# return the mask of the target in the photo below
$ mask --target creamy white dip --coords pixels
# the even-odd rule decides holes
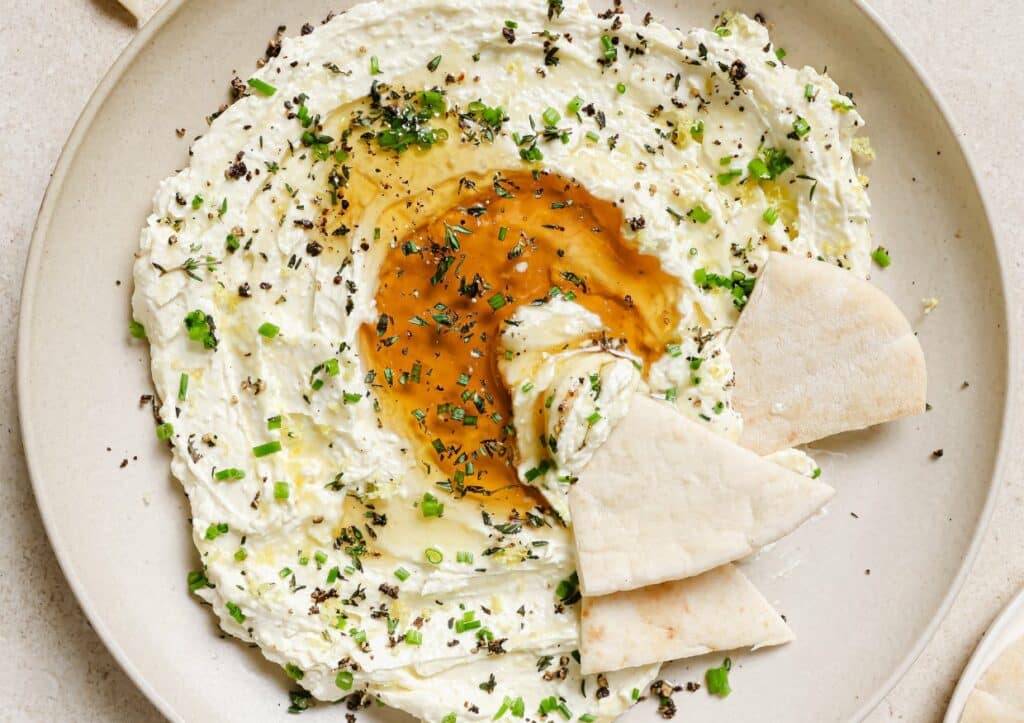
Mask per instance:
[[[723,343],[768,250],[818,256],[864,275],[869,265],[868,201],[850,147],[863,120],[831,80],[814,69],[787,67],[761,25],[745,16],[726,17],[716,29],[679,32],[655,23],[635,24],[619,13],[596,14],[580,1],[566,0],[559,14],[537,0],[409,0],[360,5],[302,37],[287,39],[249,83],[250,93],[227,108],[193,146],[189,168],[161,183],[135,265],[134,315],[149,337],[159,410],[173,453],[172,470],[191,499],[194,538],[204,570],[189,580],[230,634],[251,642],[318,699],[335,700],[358,691],[429,721],[524,717],[610,719],[622,713],[657,674],[657,665],[582,679],[577,662],[578,605],[572,602],[573,551],[564,508],[564,483],[607,435],[630,393],[643,386],[735,440],[742,422],[729,406],[730,365]],[[575,349],[551,354],[552,334],[575,346],[603,320],[565,300],[516,312],[528,322],[502,341],[523,354],[503,369],[514,397],[521,478],[542,460],[530,429],[539,423],[562,439],[551,470],[531,481],[545,492],[552,509],[523,510],[512,519],[489,516],[480,500],[453,498],[437,488],[403,431],[380,422],[377,401],[388,389],[368,377],[358,338],[360,326],[378,321],[374,298],[380,259],[405,229],[389,208],[441,180],[511,168],[535,168],[578,180],[593,196],[617,204],[631,224],[622,233],[679,282],[679,340],[641,377],[629,350]],[[421,123],[431,147],[389,152],[369,94],[375,82],[424,106],[423,90],[444,95],[440,114]],[[542,390],[574,401],[540,422],[528,414]],[[543,133],[545,109],[558,109],[555,140],[522,140]],[[507,118],[489,127],[473,104],[503,111]]]

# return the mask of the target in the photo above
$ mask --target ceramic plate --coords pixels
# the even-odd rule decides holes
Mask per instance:
[[[701,692],[676,696],[686,721],[734,720],[840,721],[862,718],[894,684],[924,646],[958,589],[990,511],[1006,400],[1009,349],[999,258],[972,171],[940,106],[913,64],[868,9],[851,0],[753,2],[729,0],[728,6],[765,13],[789,62],[825,64],[842,88],[854,92],[879,158],[870,170],[876,239],[892,250],[894,264],[874,279],[901,307],[918,330],[929,364],[931,413],[816,444],[816,456],[838,493],[824,514],[744,566],[757,585],[787,618],[800,639],[782,649],[734,656],[733,694],[722,702]],[[210,614],[187,593],[186,571],[197,567],[183,494],[168,473],[168,451],[155,440],[150,412],[138,399],[150,390],[146,347],[127,336],[132,257],[157,183],[187,161],[188,141],[207,127],[204,118],[224,103],[234,68],[245,77],[279,23],[291,31],[347,5],[343,0],[172,0],[141,32],[99,88],[71,136],[42,208],[28,263],[20,324],[19,389],[23,433],[36,496],[55,551],[88,617],[130,676],[167,716],[176,720],[244,720],[286,715],[288,680],[254,650],[220,637]],[[713,0],[650,2],[655,15],[672,25],[708,24],[723,6]],[[666,677],[677,682],[700,679],[710,660],[668,666]],[[655,708],[648,703],[629,713],[629,720],[654,720]],[[922,297],[939,297],[940,306],[925,318]],[[306,715],[338,718],[339,710],[323,706]],[[378,709],[369,717],[399,720],[403,715]]]
[[[949,704],[943,723],[958,723],[963,713],[968,700],[975,687],[991,665],[1014,643],[1024,635],[1024,590],[1021,590],[999,615],[986,632],[965,668]]]

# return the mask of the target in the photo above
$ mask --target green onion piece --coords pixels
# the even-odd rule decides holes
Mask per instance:
[[[594,723],[597,719],[595,715],[587,713],[589,714],[584,714],[580,716],[578,720],[579,720],[583,723]]]
[[[442,60],[442,55],[437,55],[428,62],[427,67],[428,71],[432,72],[436,71],[440,64]]]
[[[501,705],[497,711],[492,718],[492,720],[497,720],[501,718],[509,709],[511,707],[512,701],[509,696],[505,696],[503,701]]]
[[[665,390],[665,397],[666,401],[675,401],[678,397],[678,392],[676,387],[671,387]]]
[[[438,499],[428,492],[425,492],[420,505],[422,516],[426,518],[433,517],[441,518],[444,513],[445,505],[439,502]]]
[[[146,339],[146,332],[144,326],[133,319],[129,323],[129,334],[136,339]]]
[[[871,252],[871,257],[878,266],[885,269],[891,265],[892,261],[888,251],[884,247],[880,246]]]
[[[441,719],[441,723],[457,723],[457,717],[454,712],[448,714]]]
[[[156,435],[158,440],[163,441],[167,441],[174,435],[174,426],[170,423],[162,423],[156,427]]]
[[[287,500],[290,496],[290,484],[285,481],[278,481],[274,483],[274,498],[277,500]]]
[[[497,310],[503,307],[507,304],[507,299],[503,294],[499,292],[490,298],[488,301],[489,306],[494,310]]]
[[[769,206],[764,212],[762,216],[763,220],[769,225],[773,225],[778,219],[778,213],[777,208]]]
[[[811,84],[805,84],[804,95],[807,100],[813,100],[816,94],[815,87]]]
[[[265,322],[258,329],[258,333],[265,338],[272,339],[276,337],[280,331],[279,327],[269,322]]]
[[[325,564],[328,560],[327,554],[322,551],[317,551],[314,555],[314,559],[318,566]]]
[[[602,417],[600,413],[596,411],[587,417],[588,426],[592,426],[602,419]]]
[[[246,560],[248,555],[247,551],[244,547],[240,547],[234,554],[235,561],[240,562]]]
[[[503,226],[499,230],[498,237],[499,241],[503,241],[507,238],[508,228]]]
[[[504,23],[505,27],[509,28],[510,29],[517,29],[519,24],[515,21],[511,20],[506,20]]]
[[[465,564],[472,564],[474,560],[474,556],[472,552],[464,551],[457,551],[457,562]]]
[[[635,701],[639,700],[640,696],[640,692],[639,688],[634,688],[632,689],[631,698],[634,702]]]
[[[600,39],[604,61],[613,62],[618,58],[617,49],[612,39],[609,35],[602,35]]]
[[[355,393],[343,392],[343,400],[345,404],[354,404],[359,402],[363,398],[361,394]]]
[[[180,376],[179,381],[178,400],[183,402],[186,401],[189,382],[189,375],[183,372]]]
[[[698,223],[707,223],[712,217],[711,213],[701,205],[699,204],[685,214]]]
[[[512,715],[517,718],[523,718],[525,713],[525,704],[522,697],[518,697],[512,702],[511,711]]]
[[[235,468],[225,468],[227,469],[218,470],[214,476],[217,481],[234,481],[242,479],[245,477],[245,471]]]
[[[201,195],[195,195],[191,202],[191,206],[193,210],[198,210],[203,204],[205,201]]]
[[[443,560],[443,553],[439,550],[435,548],[427,548],[425,551],[425,557],[428,562],[435,565],[439,565]]]
[[[407,580],[411,575],[411,573],[403,567],[398,567],[394,572],[395,577],[402,581]]]
[[[620,82],[616,84],[616,89],[619,94],[625,94],[627,90],[627,87],[625,83]]]
[[[730,185],[731,183],[742,175],[742,171],[738,169],[733,169],[717,175],[717,180],[720,186]]]
[[[272,431],[281,429],[282,425],[282,417],[279,415],[267,418],[267,429]]]
[[[411,629],[405,633],[405,644],[412,645],[418,646],[422,644],[422,631]]]
[[[570,101],[567,106],[567,110],[570,115],[575,115],[580,111],[584,104],[584,99],[578,95],[575,95]]]
[[[812,479],[816,479],[820,477],[822,473],[822,471],[820,467],[818,467],[813,470],[812,475],[811,474]]]
[[[340,368],[339,361],[335,358],[331,358],[324,363],[324,368],[329,376],[338,376],[340,373]]]
[[[275,440],[270,442],[253,447],[253,454],[258,458],[264,457],[281,451],[282,445],[280,441]]]
[[[246,618],[245,614],[241,610],[237,605],[229,601],[226,604],[226,608],[233,619],[240,624],[244,622]]]
[[[775,54],[778,60],[782,61],[786,57],[787,53],[785,49],[780,47],[776,49]]]
[[[342,690],[351,690],[354,682],[354,677],[352,673],[344,670],[341,670],[337,673],[335,682],[337,687]]]
[[[218,537],[229,532],[229,527],[227,523],[211,523],[208,527],[205,532],[204,538],[209,541],[215,540]]]
[[[276,88],[268,83],[256,78],[251,78],[247,81],[249,86],[258,92],[266,96],[273,96],[276,92]]]
[[[304,676],[304,672],[297,666],[291,663],[287,663],[285,667],[285,671],[289,678],[293,680],[297,681],[301,680]]]
[[[599,134],[593,131],[588,131],[585,136],[588,141],[596,143],[600,141],[600,137]]]
[[[728,674],[731,667],[731,660],[726,658],[722,667],[708,669],[705,676],[707,687],[709,694],[721,697],[727,697],[731,692]]]
[[[209,586],[209,582],[204,572],[202,571],[192,571],[188,573],[187,580],[190,592],[195,592],[200,589]]]
[[[292,575],[293,571],[291,568],[286,566],[281,569],[278,573],[279,578],[284,579]]]
[[[338,567],[334,565],[328,573],[326,580],[326,583],[329,585],[335,583],[340,576],[340,571]]]
[[[802,138],[811,132],[811,128],[807,120],[802,117],[798,117],[793,123],[793,130],[796,136]]]
[[[542,120],[546,126],[555,126],[560,121],[561,117],[557,110],[552,107],[547,107],[542,114]]]
[[[381,74],[378,57],[376,56],[371,56],[370,63],[370,75],[377,75]]]

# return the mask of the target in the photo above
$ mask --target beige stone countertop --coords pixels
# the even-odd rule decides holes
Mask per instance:
[[[30,487],[19,433],[15,381],[16,328],[22,277],[37,210],[64,142],[95,86],[136,31],[133,21],[113,0],[2,0],[0,7],[0,139],[0,409],[0,720],[75,721],[112,720],[139,721],[160,720],[160,716],[119,668],[84,617],[62,575],[43,530]],[[1024,44],[1024,0],[869,0],[922,65],[948,105],[967,149],[976,162],[1009,275],[1012,297],[1024,284],[1024,244],[1017,242],[1024,226],[1024,70],[1019,53]],[[968,581],[925,653],[869,720],[939,721],[960,672],[987,625],[1024,583],[1024,451],[1019,428],[1010,434],[1010,455],[1000,487],[1000,501]],[[1024,313],[1011,302],[1011,323],[1016,334],[1024,334]],[[1010,379],[1019,386],[1024,378],[1019,359]],[[161,0],[140,0],[148,15]],[[764,0],[764,10],[770,14],[771,0]]]

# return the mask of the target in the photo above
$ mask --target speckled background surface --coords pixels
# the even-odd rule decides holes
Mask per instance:
[[[18,428],[15,381],[16,329],[22,276],[36,213],[65,139],[96,84],[136,31],[131,17],[112,0],[3,0],[0,4],[0,139],[0,363],[0,720],[77,721],[109,720],[156,721],[161,717],[120,670],[82,615],[57,565],[39,519],[27,475]],[[1017,240],[1024,226],[1024,195],[1021,169],[1024,165],[1024,70],[1018,51],[1024,44],[1024,0],[869,0],[923,66],[948,105],[965,144],[977,165],[1011,282],[1011,322],[1018,335],[1024,333],[1024,314],[1015,304],[1024,281],[1024,245]],[[1024,445],[1018,444],[1021,430],[1011,430],[1006,478],[1000,480],[1000,502],[968,582],[933,640],[906,677],[869,720],[935,721],[940,718],[959,674],[978,639],[1002,606],[1024,585]],[[1019,364],[1010,377],[1020,386],[1024,380],[1024,366]],[[148,17],[161,0],[139,0]]]

